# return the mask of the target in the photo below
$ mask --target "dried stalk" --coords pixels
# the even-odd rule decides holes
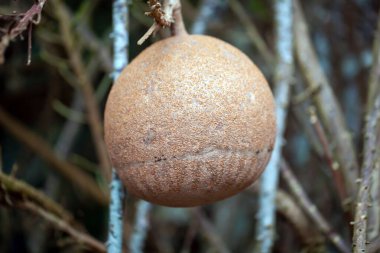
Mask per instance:
[[[8,132],[38,155],[59,173],[75,186],[80,187],[83,191],[87,193],[100,204],[105,205],[109,204],[109,199],[105,194],[88,175],[81,171],[81,169],[65,161],[59,159],[46,141],[27,129],[13,118],[0,107],[0,123],[4,128]]]
[[[345,124],[343,114],[329,83],[319,63],[308,34],[308,29],[306,23],[299,1],[295,0],[294,8],[295,28],[294,26],[295,38],[295,49],[297,58],[310,89],[320,86],[320,90],[314,96],[318,112],[321,116],[322,121],[329,134],[329,140],[334,140],[334,143],[330,142],[330,146],[334,147],[334,154],[336,155],[339,168],[343,171],[345,182],[345,188],[352,200],[354,198],[357,186],[355,182],[358,175],[358,166],[355,149],[352,143],[350,135]]]
[[[29,10],[22,14],[10,15],[0,15],[0,20],[4,19],[8,21],[12,20],[14,23],[9,28],[6,33],[1,36],[0,41],[0,64],[4,63],[4,54],[11,41],[22,34],[25,30],[29,29],[28,52],[28,59],[27,63],[29,66],[31,59],[31,32],[33,24],[39,24],[41,17],[41,13],[45,4],[47,0],[36,0]]]
[[[188,34],[184,26],[183,20],[181,12],[181,5],[180,0],[165,0],[163,8],[162,9],[161,3],[157,0],[151,0],[147,2],[151,10],[152,11],[145,13],[154,19],[154,22],[147,32],[142,36],[137,43],[139,45],[143,44],[153,33],[157,32],[160,28],[170,27],[172,35],[183,35]]]
[[[281,174],[285,182],[294,196],[295,196],[299,203],[306,213],[322,233],[324,233],[327,238],[333,243],[339,251],[345,253],[349,253],[350,249],[341,237],[341,236],[334,232],[330,225],[320,213],[315,205],[311,201],[307,196],[301,185],[296,178],[285,161],[281,161]]]
[[[278,179],[284,134],[286,126],[286,122],[290,93],[290,88],[293,78],[293,28],[292,0],[279,0],[275,2],[275,13],[276,33],[277,37],[276,42],[276,52],[278,57],[278,61],[275,72],[275,91],[277,128],[276,141],[272,155],[268,165],[261,178],[260,185],[259,206],[256,231],[256,248],[258,252],[267,253],[271,252],[273,245],[275,226],[275,198],[278,185]]]
[[[364,146],[364,158],[361,170],[361,176],[356,206],[354,224],[353,247],[353,253],[359,253],[366,252],[367,244],[367,232],[368,206],[371,206],[370,195],[371,177],[373,177],[373,170],[380,170],[380,157],[375,155],[380,144],[380,103],[380,94],[377,95],[374,106],[368,114],[366,119],[366,123],[364,137],[365,141]]]
[[[91,81],[87,73],[79,50],[75,45],[75,41],[72,34],[70,14],[65,5],[59,0],[52,1],[59,24],[62,40],[69,58],[69,61],[78,80],[79,86],[83,93],[88,120],[93,138],[94,143],[99,160],[103,175],[108,183],[111,179],[111,172],[110,174],[111,165],[108,156],[108,154],[103,137],[102,121]]]

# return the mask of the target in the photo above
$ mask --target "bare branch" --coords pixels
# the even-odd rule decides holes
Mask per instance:
[[[113,27],[113,78],[115,82],[124,68],[127,66],[129,58],[128,52],[129,44],[129,9],[127,0],[115,0],[112,5]],[[116,172],[115,168],[112,168],[112,177],[110,185],[111,202],[109,208],[108,236],[107,243],[107,247],[108,253],[122,253],[123,249],[123,204],[125,191],[123,185]]]
[[[267,66],[269,67],[273,66],[274,63],[275,65],[275,58],[272,52],[270,51],[262,37],[260,35],[258,31],[258,30],[254,24],[250,19],[243,7],[237,0],[228,0],[228,2],[232,10],[235,14],[235,15],[240,21],[243,24],[249,38],[260,53],[264,59]]]
[[[353,247],[353,252],[356,253],[366,252],[367,244],[367,232],[368,206],[371,205],[369,197],[371,179],[374,170],[380,170],[380,157],[375,155],[380,144],[379,128],[380,122],[380,95],[379,93],[374,106],[369,113],[366,119],[366,123],[364,137],[365,141],[364,146],[364,158],[361,172],[361,176],[356,206],[354,224]]]
[[[314,223],[337,248],[343,253],[347,253],[351,252],[347,244],[341,237],[341,236],[334,232],[330,225],[320,213],[316,206],[315,206],[307,196],[301,185],[296,178],[285,161],[283,160],[281,164],[281,174],[285,182],[294,196],[296,197],[299,203],[304,210]]]
[[[134,230],[131,236],[129,245],[129,249],[131,253],[142,253],[144,252],[144,248],[143,248],[146,237],[150,222],[149,219],[149,214],[152,207],[152,204],[143,200],[139,200],[137,206],[135,222],[134,226]]]
[[[29,201],[26,201],[19,204],[19,206],[34,213],[39,215],[52,224],[57,228],[65,232],[71,236],[77,243],[84,247],[93,250],[90,252],[96,252],[105,253],[106,251],[104,244],[98,241],[89,235],[79,231],[70,225],[70,224],[51,213]]]
[[[341,109],[326,77],[318,61],[308,34],[308,29],[299,1],[295,0],[294,8],[295,28],[294,26],[295,38],[295,47],[296,55],[302,70],[306,78],[308,86],[312,89],[320,87],[319,92],[314,95],[315,100],[318,111],[321,116],[322,121],[330,136],[335,138],[329,138],[330,142],[329,144],[334,147],[334,153],[337,155],[338,169],[342,169],[345,181],[345,187],[348,194],[353,200],[357,186],[355,182],[358,175],[358,166],[355,149],[352,143],[350,134],[347,129]]]
[[[279,0],[275,2],[275,15],[276,33],[277,37],[276,42],[276,53],[278,57],[278,62],[275,71],[275,87],[276,115],[277,129],[276,140],[273,152],[268,165],[261,177],[260,185],[259,206],[256,231],[256,248],[258,252],[265,253],[271,252],[273,245],[275,226],[275,198],[278,185],[278,179],[280,162],[282,154],[283,139],[286,127],[289,100],[290,96],[290,86],[293,80],[293,13],[292,0]]]

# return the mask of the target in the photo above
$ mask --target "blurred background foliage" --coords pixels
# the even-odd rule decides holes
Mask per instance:
[[[48,145],[53,152],[44,155],[55,155],[59,160],[72,165],[91,178],[102,191],[107,192],[107,181],[103,176],[100,159],[96,149],[97,145],[86,116],[88,112],[84,99],[86,92],[86,82],[90,84],[94,92],[98,109],[102,116],[107,94],[112,84],[112,18],[111,1],[99,0],[48,0],[45,5],[39,25],[33,26],[31,64],[27,67],[28,43],[28,34],[24,33],[8,46],[5,55],[5,63],[0,66],[0,107],[21,125],[29,138],[38,146]],[[363,131],[369,72],[373,60],[372,51],[380,2],[375,0],[313,0],[301,2],[315,50],[342,109],[357,152],[358,160],[362,161]],[[255,237],[255,220],[257,208],[257,190],[255,186],[232,198],[198,209],[177,209],[154,206],[147,219],[149,227],[144,249],[149,252],[253,252]],[[0,165],[2,172],[25,182],[38,189],[66,208],[85,231],[100,241],[106,241],[108,216],[107,205],[87,194],[83,188],[55,169],[57,165],[5,128],[0,124]],[[348,243],[351,239],[350,226],[345,218],[334,183],[332,173],[320,142],[315,136],[308,111],[294,103],[290,108],[287,124],[283,154],[308,195],[331,225]],[[6,200],[7,191],[0,191],[2,195],[0,213],[0,252],[80,252],[86,249],[72,238],[39,216]],[[248,34],[249,29],[239,13],[231,7],[231,1],[218,1],[207,22],[207,34],[223,39],[241,49],[258,65],[272,84],[274,65],[267,62]],[[315,225],[309,225],[309,241],[294,225],[284,211],[277,216],[276,236],[274,252],[338,252],[318,230]],[[256,27],[272,55],[274,51],[273,5],[271,1],[259,0],[239,0],[242,9]],[[161,31],[142,45],[137,47],[137,41],[152,24],[152,20],[143,14],[148,9],[144,0],[132,0],[130,4],[130,16],[129,31],[130,38],[129,55],[131,60],[150,44],[168,35],[168,31]],[[208,1],[182,0],[182,9],[186,25],[190,31],[202,5]],[[136,214],[136,199],[128,194],[125,206],[125,244],[130,239]],[[29,0],[0,0],[0,14],[24,13],[34,2]],[[302,92],[296,84],[292,92],[292,101]],[[6,29],[12,25],[8,21],[0,19],[0,27]],[[306,82],[298,69],[294,78],[300,82]],[[22,202],[23,197],[16,194],[10,197]],[[281,180],[279,188],[287,190],[286,185]],[[296,206],[298,198],[290,196]],[[32,139],[31,134],[38,136],[42,139]],[[75,59],[80,61],[75,65]]]

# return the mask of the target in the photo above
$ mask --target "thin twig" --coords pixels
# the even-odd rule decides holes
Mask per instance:
[[[44,209],[34,204],[33,202],[26,201],[19,204],[19,206],[23,208],[39,215],[59,229],[65,232],[71,236],[78,244],[92,250],[91,252],[98,252],[105,253],[106,251],[104,244],[98,241],[89,235],[79,231],[70,225],[70,224]]]
[[[347,244],[341,237],[341,236],[334,232],[330,225],[320,213],[316,206],[312,202],[308,197],[305,192],[301,185],[296,178],[285,161],[282,159],[281,166],[281,174],[285,182],[294,196],[295,196],[301,206],[320,231],[324,233],[327,238],[343,253],[349,253],[350,250]]]
[[[105,205],[109,203],[109,199],[105,194],[88,175],[81,171],[81,169],[63,160],[59,159],[46,141],[41,138],[23,126],[14,119],[0,107],[0,125],[17,139],[24,144],[48,163],[54,169],[75,186],[80,187],[83,191],[87,193],[100,204]]]
[[[177,35],[186,35],[187,33],[186,29],[184,25],[182,14],[181,4],[180,0],[165,0],[164,5],[165,14],[165,18],[169,20],[173,20],[171,25],[170,28],[172,36]]]
[[[334,161],[333,156],[330,149],[327,136],[323,127],[316,113],[315,107],[311,106],[309,109],[310,121],[322,145],[326,159],[332,173],[338,192],[341,202],[342,206],[345,207],[345,202],[348,197],[346,189],[344,185],[344,177],[341,170],[338,169],[339,165]]]
[[[337,156],[339,167],[343,171],[345,182],[345,188],[351,198],[355,196],[357,185],[354,183],[358,175],[358,165],[356,157],[356,153],[353,146],[350,135],[345,124],[343,114],[329,83],[318,61],[308,34],[308,29],[306,23],[299,1],[294,0],[294,16],[295,20],[294,25],[295,47],[296,55],[310,88],[320,87],[319,92],[314,95],[315,102],[323,123],[329,134],[330,138],[330,145],[334,147],[334,154]]]
[[[83,93],[88,120],[93,138],[94,143],[101,167],[102,174],[108,183],[111,179],[111,172],[110,174],[111,165],[108,156],[108,154],[103,137],[102,121],[91,81],[87,73],[79,50],[75,45],[75,41],[72,34],[70,18],[70,14],[66,6],[58,0],[52,1],[58,20],[62,39],[69,58],[70,63],[77,77],[79,85]]]
[[[270,51],[262,37],[260,35],[257,28],[256,27],[253,22],[251,22],[250,18],[242,5],[236,0],[228,0],[228,2],[231,8],[235,15],[240,21],[243,25],[247,32],[247,34],[249,38],[262,56],[265,61],[265,62],[269,67],[273,66],[275,62],[275,58],[272,52]]]
[[[118,78],[122,71],[128,65],[129,29],[129,10],[127,0],[114,0],[113,5],[113,38],[114,42],[113,69],[113,75],[114,81]],[[109,220],[107,248],[108,253],[121,253],[123,249],[122,243],[123,241],[123,210],[124,190],[123,185],[116,172],[115,168],[112,168],[112,179],[110,185],[111,200],[109,210]]]
[[[380,119],[380,94],[377,96],[374,106],[368,114],[366,118],[366,123],[364,135],[365,142],[364,145],[364,158],[361,170],[361,176],[355,213],[353,243],[353,253],[359,253],[366,252],[367,244],[367,232],[368,206],[371,206],[370,199],[370,189],[371,177],[373,177],[373,170],[380,170],[380,160],[376,153],[380,143],[380,135],[379,131]]]
[[[303,84],[301,84],[302,81],[298,72],[295,80],[293,87],[292,85],[293,91],[292,89],[293,96],[291,99],[291,105],[290,109],[297,122],[299,122],[300,126],[304,132],[312,147],[319,157],[322,157],[324,153],[322,146],[320,143],[319,139],[316,134],[311,125],[310,120],[307,114],[308,109],[311,105],[310,96],[313,96],[313,93],[308,91],[312,89],[304,90]],[[299,100],[297,99],[302,98]]]
[[[321,242],[321,238],[312,226],[303,211],[295,201],[289,194],[282,190],[278,190],[276,196],[276,207],[278,212],[286,217],[289,221],[295,228],[305,245],[314,246]]]
[[[287,116],[290,93],[290,86],[293,79],[293,56],[292,52],[293,44],[292,26],[293,21],[292,6],[292,0],[279,0],[275,2],[275,18],[277,39],[276,40],[276,52],[278,56],[278,61],[275,72],[275,88],[276,110],[277,126],[276,143],[269,163],[261,178],[260,185],[259,206],[256,233],[256,239],[257,241],[256,248],[258,252],[267,253],[271,252],[273,245],[275,226],[275,198],[278,185],[278,179],[282,148]]]

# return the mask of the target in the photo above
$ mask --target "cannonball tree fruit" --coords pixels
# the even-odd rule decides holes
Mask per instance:
[[[260,176],[268,162],[274,145],[276,128],[274,99],[267,82],[260,71],[246,55],[236,48],[218,39],[205,35],[186,35],[171,37],[155,43],[146,49],[125,68],[113,87],[108,98],[105,114],[105,137],[112,162],[128,191],[136,196],[156,204],[175,207],[187,207],[208,204],[231,196],[241,191],[250,185]]]

